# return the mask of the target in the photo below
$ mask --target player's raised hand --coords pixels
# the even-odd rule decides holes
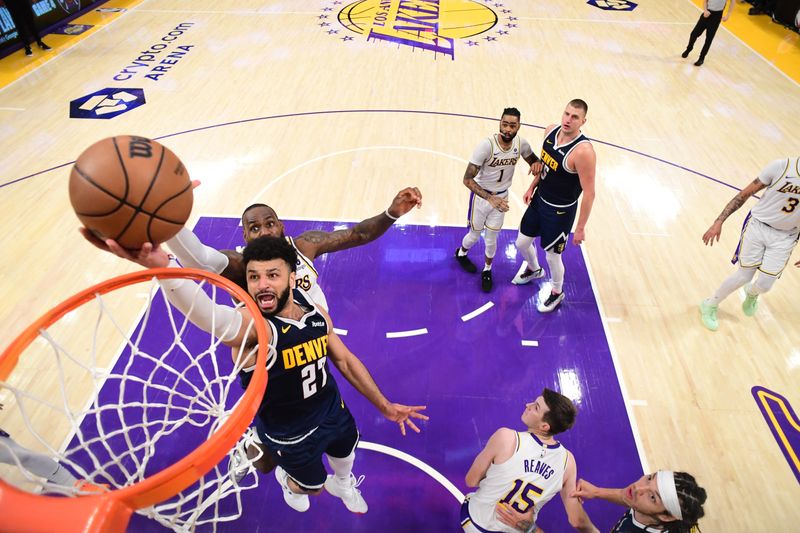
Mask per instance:
[[[85,227],[80,227],[79,231],[86,240],[94,246],[101,250],[108,252],[110,251],[108,247],[102,239],[95,235],[92,231]]]
[[[391,205],[388,209],[389,214],[393,217],[398,218],[408,213],[415,206],[420,208],[422,204],[422,195],[420,191],[417,187],[408,187],[398,192],[398,193],[393,200]]]
[[[420,430],[411,419],[414,418],[421,420],[429,420],[429,417],[418,412],[426,409],[426,406],[410,406],[394,403],[389,403],[383,411],[383,415],[390,420],[398,423],[402,435],[406,436],[406,424],[415,432],[419,434]]]
[[[110,252],[120,257],[138,264],[147,268],[154,268],[167,267],[169,263],[169,255],[158,245],[153,246],[153,244],[148,242],[143,244],[139,250],[128,250],[112,239],[106,239],[105,244]]]
[[[716,220],[708,229],[704,234],[702,238],[704,243],[707,245],[713,246],[714,241],[719,241],[721,234],[722,227],[722,223]]]
[[[585,499],[592,499],[596,497],[597,493],[597,487],[589,482],[583,479],[579,479],[576,484],[576,489],[569,494],[570,497],[578,498],[581,502]]]
[[[86,240],[99,249],[113,254],[148,268],[167,267],[169,262],[169,257],[167,253],[157,245],[155,247],[150,243],[145,243],[140,250],[129,250],[120,246],[117,242],[112,239],[103,240],[96,235],[89,229],[84,227],[78,229]]]

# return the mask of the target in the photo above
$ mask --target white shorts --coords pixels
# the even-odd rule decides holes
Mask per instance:
[[[774,228],[748,215],[743,226],[739,243],[732,259],[732,263],[738,263],[743,268],[757,268],[762,272],[771,276],[779,277],[789,260],[792,252],[798,240],[798,231],[791,232]]]
[[[505,213],[493,208],[488,201],[478,196],[474,193],[471,193],[468,215],[468,221],[471,229],[475,231],[481,231],[485,228],[490,230],[499,231],[503,228]],[[498,195],[501,198],[508,199],[508,191],[505,191]]]

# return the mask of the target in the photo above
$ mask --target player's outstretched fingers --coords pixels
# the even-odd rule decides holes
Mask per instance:
[[[79,231],[86,240],[91,244],[101,250],[105,251],[109,251],[108,247],[103,240],[96,236],[92,231],[85,227],[78,227]]]

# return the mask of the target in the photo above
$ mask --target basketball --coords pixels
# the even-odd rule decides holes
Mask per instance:
[[[117,136],[104,139],[90,146],[79,156],[72,169],[69,181],[69,194],[72,207],[83,225],[103,240],[111,238],[127,249],[139,249],[145,242],[160,243],[172,237],[182,228],[190,214],[193,202],[192,187],[188,171],[174,153],[156,141],[136,136]]]

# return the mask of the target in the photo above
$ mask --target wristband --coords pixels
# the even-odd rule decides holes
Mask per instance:
[[[396,221],[401,217],[396,217],[392,215],[388,212],[388,207],[383,214],[394,221]]]

